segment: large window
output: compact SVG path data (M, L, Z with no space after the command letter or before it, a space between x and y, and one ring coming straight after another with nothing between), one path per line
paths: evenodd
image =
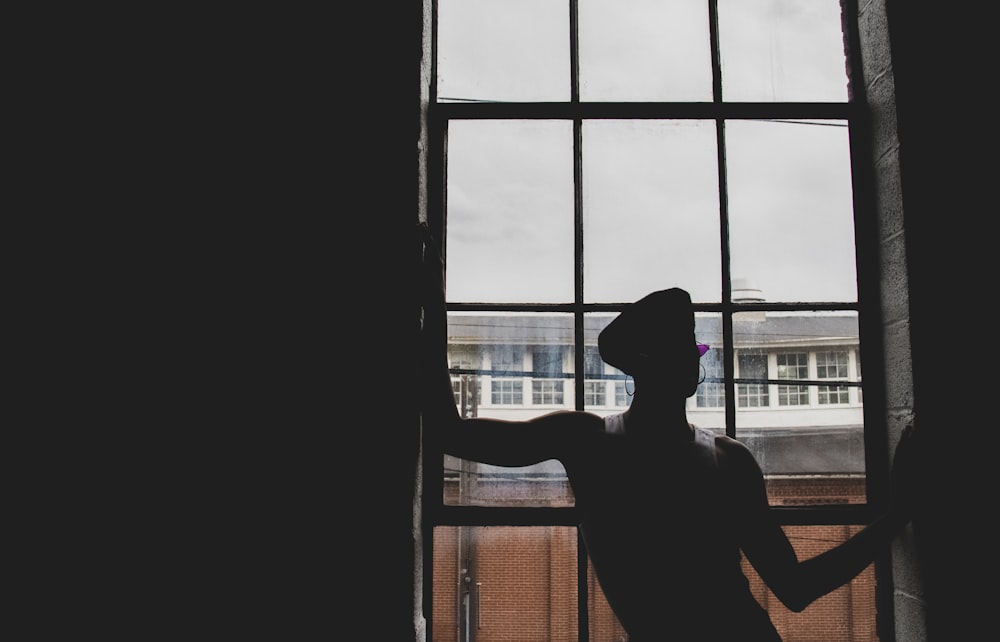
M481 416L522 419L560 407L610 414L628 406L628 379L596 356L597 335L623 306L654 290L678 286L690 291L696 307L696 337L713 347L703 360L705 379L688 403L691 421L740 439L750 447L765 471L769 498L780 511L795 545L808 555L845 537L867 519L868 476L875 468L866 445L883 422L865 420L879 402L878 393L861 396L862 357L878 323L877 268L858 250L873 206L856 184L868 172L859 99L854 8L843 11L839 0L437 0L429 137L431 224L445 242L451 342L485 356L456 373L456 400ZM514 470L455 460L430 451L424 464L423 509L428 546L430 635L435 642L520 640L517 631L531 630L532 639L586 642L618 638L623 633L604 601L576 532L572 493L558 461ZM785 612L748 571L783 635L829 640L875 639L875 576L871 569L798 615ZM483 391L482 404L462 391Z

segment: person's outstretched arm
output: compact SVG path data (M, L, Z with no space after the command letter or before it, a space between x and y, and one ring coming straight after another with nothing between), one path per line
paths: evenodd
M603 427L598 418L583 413L561 411L524 421L508 421L485 418L461 418L455 403L448 363L448 335L444 269L440 247L425 225L421 227L423 262L421 279L423 318L420 359L421 407L424 426L445 452L466 459L500 466L526 466L550 459L563 459L583 427Z
M741 532L742 548L748 559L771 590L786 607L796 612L801 611L814 601L852 580L888 548L892 540L911 519L912 501L910 494L894 498L893 508L844 542L814 557L800 561L768 505L762 472L750 453L744 449L732 449L729 458L748 493L740 498L751 505L741 517L744 527ZM903 434L894 459L894 482L907 485L913 480L900 481L897 477L913 475L912 429L908 428ZM901 489L912 494L912 488Z

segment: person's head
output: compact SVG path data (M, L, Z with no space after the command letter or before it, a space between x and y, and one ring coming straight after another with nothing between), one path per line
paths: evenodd
M661 379L686 397L696 393L699 377L699 362L701 355L694 333L695 324L693 308L689 293L679 288L671 288L654 292L627 306L599 335L598 344L602 360L634 377L637 383L644 379Z

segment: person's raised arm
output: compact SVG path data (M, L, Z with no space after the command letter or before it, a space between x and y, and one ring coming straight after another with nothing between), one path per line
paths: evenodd
M423 254L423 261L421 278L423 317L420 358L421 405L424 427L445 452L467 459L502 466L526 466L550 459L562 459L579 436L582 425L595 430L604 425L592 416L568 411L553 413L525 421L508 421L485 418L461 418L455 403L448 363L448 327L443 260L440 247L426 226L420 226Z
M748 559L768 586L785 606L798 613L814 601L852 580L886 550L893 539L911 519L913 507L914 464L913 460L912 429L908 427L903 434L894 457L893 476L896 493L891 510L876 519L846 541L814 557L799 561L782 529L769 509L761 471L749 452L734 456L739 475L751 490L742 499L752 504L743 516L744 526L741 535L741 545Z

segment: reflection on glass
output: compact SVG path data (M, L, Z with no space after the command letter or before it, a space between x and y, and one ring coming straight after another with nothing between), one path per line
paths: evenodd
M719 197L715 126L711 121L628 121L612 120L583 122L584 258L584 295L587 302L631 302L655 290L676 286L686 288L694 301L716 301L720 299Z
M766 474L771 502L778 502L774 484L784 484L786 476L825 476L820 480L853 479L859 484L857 493L844 495L838 490L817 481L817 493L832 492L833 495L802 498L803 503L852 503L864 501L864 475L865 471L858 321L857 312L754 312L734 314L736 394L736 436L751 449Z
M822 121L765 122L757 121L726 121L726 134L731 256L734 296L754 292L753 297L769 301L855 301L857 297L853 204L848 128L844 122Z
M448 139L447 228L447 292L450 301L533 302L565 302L573 300L573 259L574 237L572 127L570 121L527 121L481 120L450 122Z
M487 417L510 420L524 420L556 410L572 409L575 405L573 319L569 314L492 312L451 312L449 316L449 361L456 404L462 417ZM571 506L573 498L562 463L552 460L525 467L500 467L469 461L446 455L444 462L444 501L449 504L509 506Z
M579 0L580 92L582 101L712 101L712 86L709 27L706 3L702 0Z
M844 39L841 27L841 0L718 0L718 7L723 99L727 101L781 102L842 102L848 100L848 83Z
M577 536L575 527L496 527L450 526L434 528L434 557L433 630L435 642L468 642L474 640L540 640L566 642L579 640Z
M439 102L468 101L568 101L570 96L569 31L568 3L563 0L437 0L438 23L437 90Z

